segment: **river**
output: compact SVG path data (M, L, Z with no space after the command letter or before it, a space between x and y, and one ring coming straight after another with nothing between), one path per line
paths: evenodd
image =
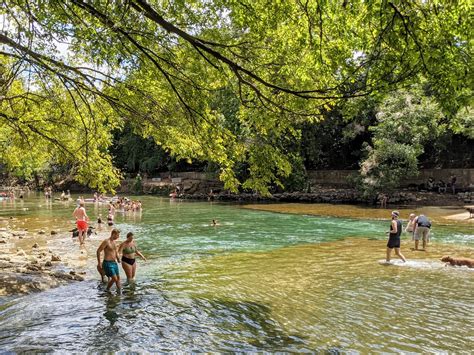
M126 285L121 294L106 292L95 271L95 251L99 242L110 234L108 226L88 240L82 253L66 231L73 226L71 214L75 203L49 202L39 197L30 196L26 200L0 204L0 217L14 217L9 227L60 232L54 236L38 236L38 242L66 255L70 263L87 271L86 281L73 283L42 292L19 297L2 297L0 301L0 350L16 352L167 352L174 351L197 352L291 352L318 351L331 353L404 352L468 352L474 349L474 269L446 267L438 260L442 254L474 257L474 229L472 223L434 222L432 242L427 252L410 251L413 241L403 235L402 250L408 260L407 264L382 265L378 262L384 258L389 211L342 205L317 205L315 215L305 214L287 205L249 206L203 202L180 202L158 197L141 197L144 207L143 213L117 214L116 225L124 239L126 232L134 231L138 246L149 261L139 261L136 285ZM94 221L100 213L106 217L106 206L87 204L88 213ZM218 219L220 226L210 226L211 219ZM403 210L402 217L406 218L409 210Z

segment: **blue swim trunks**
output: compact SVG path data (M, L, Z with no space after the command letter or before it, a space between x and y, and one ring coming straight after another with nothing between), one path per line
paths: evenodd
M117 275L119 275L119 270L117 262L104 260L102 266L103 269L106 275L106 276L111 277Z

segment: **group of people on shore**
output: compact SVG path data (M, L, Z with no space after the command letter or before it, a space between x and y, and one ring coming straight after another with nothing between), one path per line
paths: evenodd
M433 177L428 178L428 179L424 187L425 188L429 191L441 193L445 193L450 189L453 195L454 194L456 193L456 186L457 178L455 175L451 175L448 183L447 183L442 179L441 178L436 183Z
M423 214L417 215L411 213L404 232L412 234L412 240L415 241L415 248L412 250L418 250L425 251L430 238L431 221ZM400 213L397 211L391 211L391 219L390 229L387 233L389 236L386 253L386 262L390 262L392 250L394 249L397 256L405 262L406 259L400 250L402 229L402 223L399 219ZM422 240L422 249L419 249L419 241Z

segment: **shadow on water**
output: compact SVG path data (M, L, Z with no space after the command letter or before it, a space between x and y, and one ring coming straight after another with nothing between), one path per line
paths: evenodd
M104 313L104 318L110 322L110 327L114 327L116 322L119 318L119 314L116 312L116 308L119 304L121 302L120 295L116 295L108 294L110 295L106 295L106 309Z
M88 332L87 339L84 350L91 350L116 351L128 348L128 339L124 334L132 330L131 321L138 316L134 313L140 308L140 297L135 292L137 288L135 284L127 284L122 285L122 289L119 293L113 285L111 291L106 291L106 285L99 282L97 299L98 303L103 305L101 316L96 319L97 323L93 330Z
M247 301L208 300L198 302L200 307L204 306L209 309L211 318L216 320L218 328L224 330L227 336L223 336L222 350L229 350L238 351L244 349L250 350L265 351L300 349L306 343L302 335L290 334L284 331L277 321L273 320L271 316L271 309L267 306L255 302Z

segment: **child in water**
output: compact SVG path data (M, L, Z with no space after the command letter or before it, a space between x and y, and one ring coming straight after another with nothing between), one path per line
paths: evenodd
M113 215L110 211L107 218L108 227L109 226L113 226L114 222L113 219Z

